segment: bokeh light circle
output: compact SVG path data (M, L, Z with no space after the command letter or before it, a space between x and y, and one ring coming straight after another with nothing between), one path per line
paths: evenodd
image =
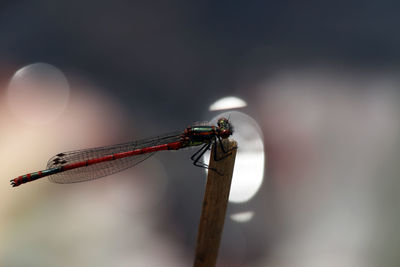
M254 211L243 211L245 212L241 212L235 213L230 215L230 218L234 221L242 223L250 221L253 217L254 215Z
M210 111L223 110L238 108L242 108L247 106L247 104L243 99L233 96L229 96L218 100L211 105L210 105L209 109Z
M63 112L67 105L69 97L69 85L67 79L61 71L52 65L44 63L35 63L26 66L18 70L13 76L9 84L7 92L7 105L16 118L28 124L36 125L37 124L41 125L49 123L58 118Z
M218 115L211 120L212 125L216 125L218 118L224 117L229 118L234 128L234 132L231 138L238 142L238 149L236 157L229 200L230 202L241 203L249 201L257 192L261 186L264 175L264 149L262 132L256 121L249 116L241 112L235 111L230 111ZM208 152L203 159L204 163L208 164L210 155Z

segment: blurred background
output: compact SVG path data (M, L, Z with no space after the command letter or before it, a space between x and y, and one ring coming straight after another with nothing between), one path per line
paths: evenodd
M90 182L65 185L54 184L44 179L12 189L9 180L23 174L44 169L49 158L60 152L119 143L183 129L194 122L214 120L222 115L229 116L236 129L239 150L218 262L218 266L292 267L359 266L399 266L400 241L399 182L400 49L398 5L392 2L336 1L331 3L287 1L274 2L258 1L241 2L221 1L79 1L5 1L0 4L0 266L192 266L197 230L205 184L205 170L192 166L190 159L195 150L159 153L136 167L114 175Z

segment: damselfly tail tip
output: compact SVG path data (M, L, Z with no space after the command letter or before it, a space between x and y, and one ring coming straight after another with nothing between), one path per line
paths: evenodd
M19 185L19 183L18 185L15 181L15 179L11 179L13 180L10 180L12 187L15 187Z

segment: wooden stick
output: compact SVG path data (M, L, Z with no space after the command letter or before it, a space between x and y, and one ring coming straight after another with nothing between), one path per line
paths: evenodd
M224 222L230 189L236 154L237 143L235 141L227 140L223 140L223 145L226 150L230 151L231 154L225 158L217 161L214 160L214 147L212 147L209 165L210 169L216 169L218 172L210 170L208 172L207 183L202 206L202 211L199 225L195 258L194 267L214 267L217 261L218 251L223 230ZM221 158L225 156L219 144L215 144L212 146L217 146L217 158Z

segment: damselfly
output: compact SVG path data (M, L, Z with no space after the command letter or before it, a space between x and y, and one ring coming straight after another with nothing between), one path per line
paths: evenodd
M72 151L57 154L48 161L46 170L36 172L23 175L11 180L11 185L14 187L44 177L48 177L50 181L57 183L72 183L85 181L104 177L123 170L132 167L148 158L158 151L167 150L176 150L184 148L203 145L199 150L192 155L191 159L194 165L200 167L209 168L206 164L199 162L202 155L210 148L212 144L218 142L221 146L223 152L228 153L223 146L221 140L229 137L233 132L233 128L228 119L224 118L220 118L217 123L217 126L205 125L192 126L188 127L182 132L176 132L153 138L110 146Z

